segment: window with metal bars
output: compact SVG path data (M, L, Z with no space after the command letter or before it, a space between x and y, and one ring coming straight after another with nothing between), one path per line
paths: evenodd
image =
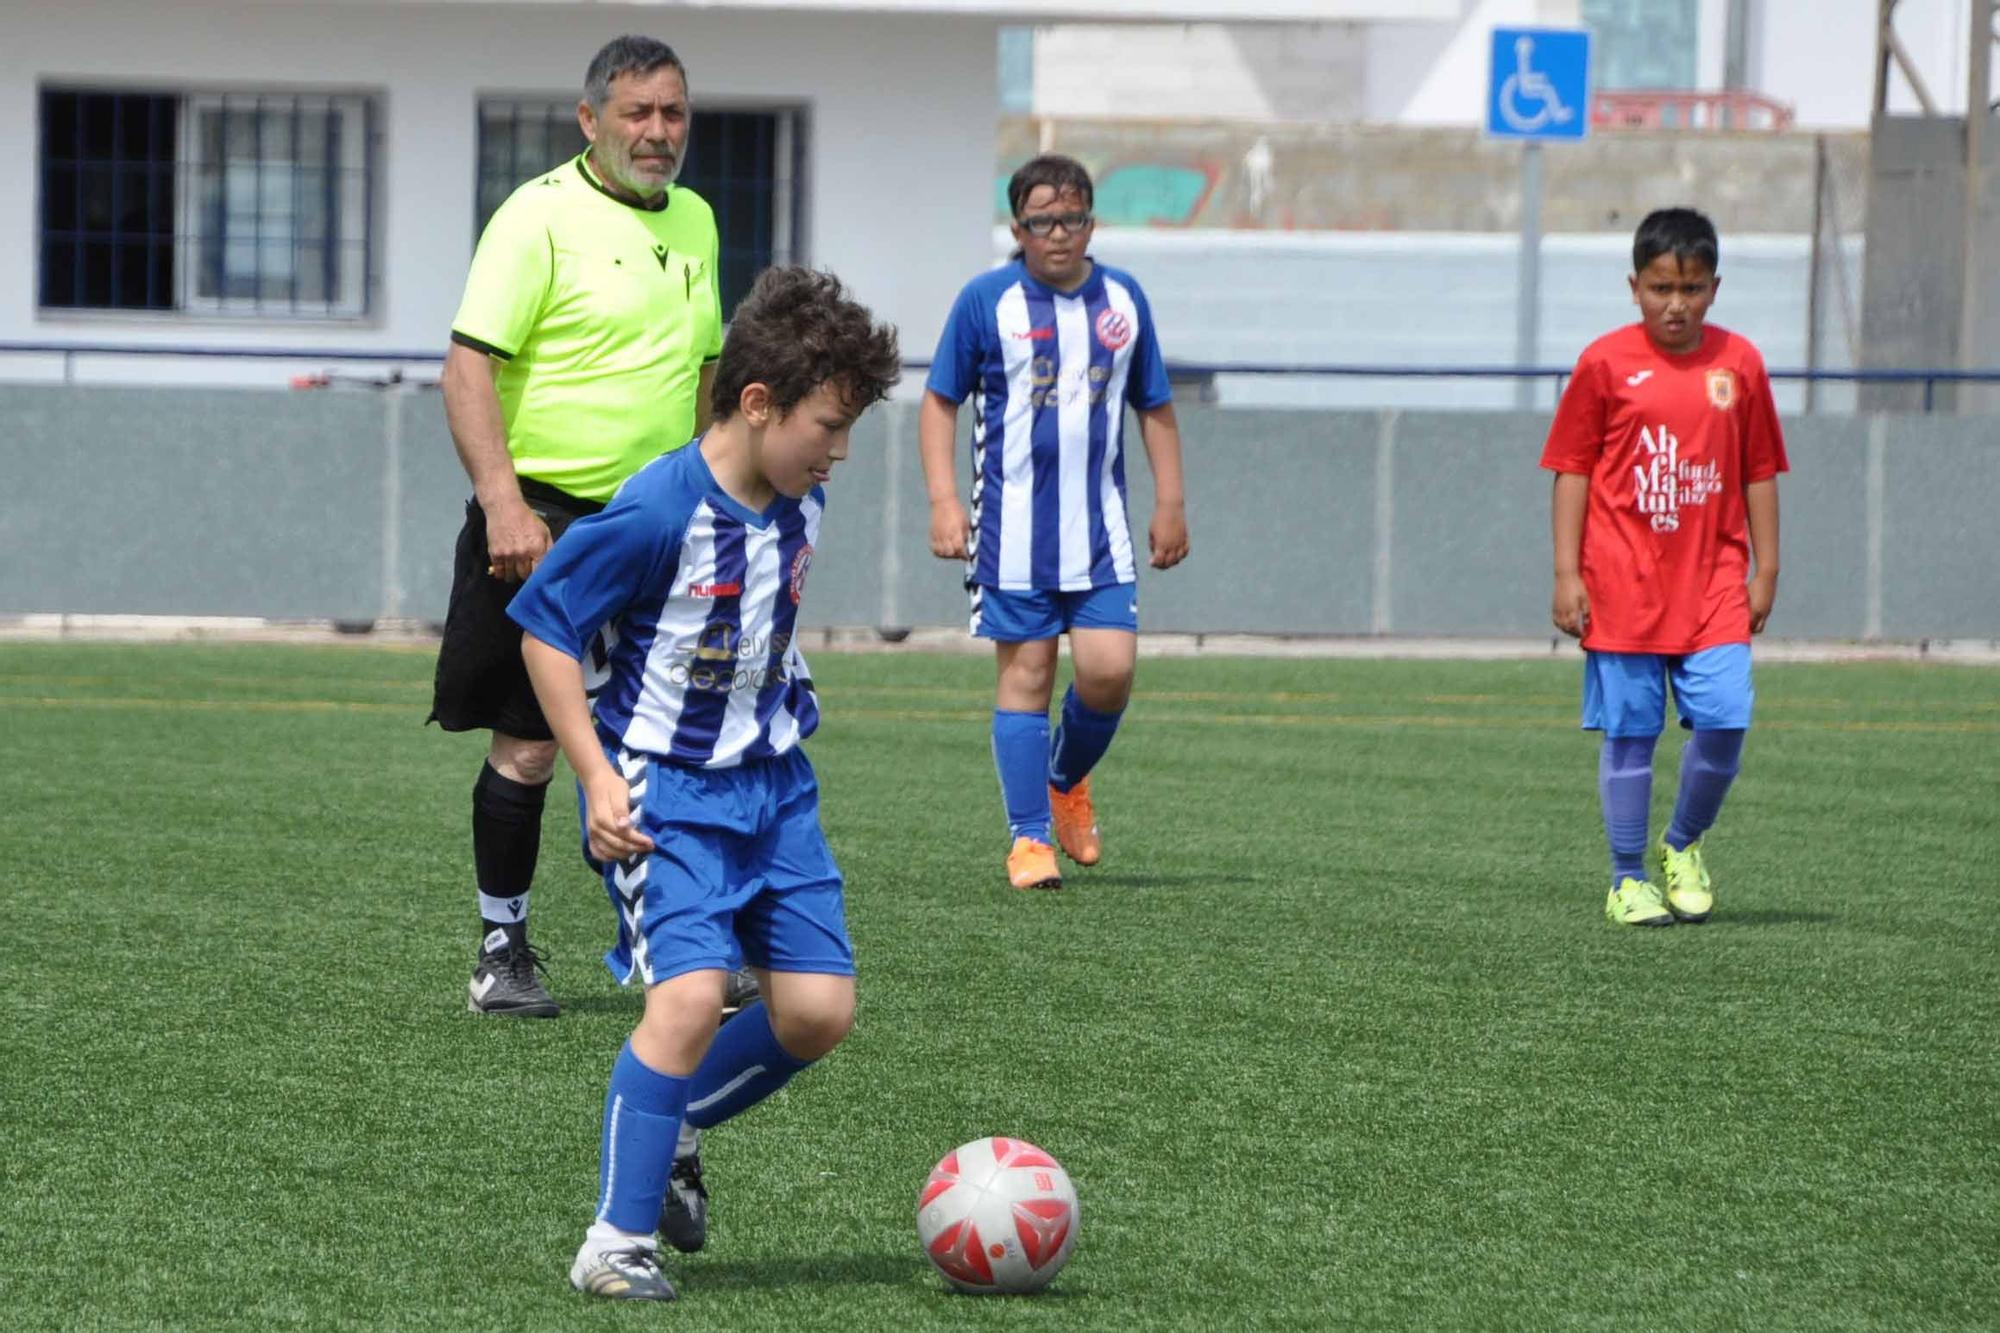
M709 108L696 105L691 126L688 157L677 182L697 192L715 211L720 244L721 298L725 318L747 291L758 272L772 264L802 261L802 177L804 113L796 108ZM475 236L514 188L583 151L587 144L577 123L575 99L485 98L479 104Z
M371 288L374 138L374 101L361 95L140 93L44 87L39 95L41 188L39 302L46 309L173 310L256 316L354 316L366 313Z

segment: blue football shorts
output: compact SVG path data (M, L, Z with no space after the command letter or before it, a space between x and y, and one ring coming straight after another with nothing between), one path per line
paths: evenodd
M621 864L597 864L618 917L618 940L604 960L621 984L636 978L648 986L691 971L754 966L776 971L854 975L854 958L844 919L843 881L819 823L817 777L800 749L726 769L697 768L607 746L607 755L631 783L636 825L655 843L654 851Z
M1683 656L1637 653L1587 652L1584 670L1582 729L1600 731L1612 738L1658 736L1664 728L1666 692L1670 686L1682 728L1706 730L1744 730L1750 726L1754 696L1749 643L1723 644Z
M977 584L970 586L972 635L1001 642L1024 642L1050 639L1074 628L1099 628L1138 632L1138 599L1136 582L1076 591L1048 590L1010 591Z

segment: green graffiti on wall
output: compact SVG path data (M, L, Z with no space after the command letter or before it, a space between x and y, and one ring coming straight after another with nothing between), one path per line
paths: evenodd
M1103 221L1116 225L1185 225L1192 221L1212 186L1211 178L1207 172L1192 168L1149 164L1127 164L1112 169L1096 186L1096 211Z

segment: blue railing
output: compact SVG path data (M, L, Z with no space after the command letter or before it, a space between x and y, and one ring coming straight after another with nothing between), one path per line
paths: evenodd
M309 347L219 347L71 342L0 341L0 354L63 356L63 382L73 381L76 358L94 356L313 361L357 363L442 363L443 353L435 348L421 351L334 349ZM1169 362L1168 374L1175 382L1209 384L1220 375L1402 379L1474 379L1550 381L1558 393L1574 368L1568 365L1526 367L1506 365L1429 366L1342 363ZM1774 381L1902 385L1922 385L1923 411L1934 411L1937 385L2000 384L2000 369L1939 368L1899 369L1773 369L1768 372ZM905 361L905 371L927 371L929 360Z

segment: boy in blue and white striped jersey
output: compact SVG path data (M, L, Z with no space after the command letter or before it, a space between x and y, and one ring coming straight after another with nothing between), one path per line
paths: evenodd
M1136 660L1137 602L1135 547L1127 513L1122 434L1127 404L1135 410L1155 482L1155 507L1148 533L1151 567L1169 569L1189 552L1179 435L1164 363L1147 300L1132 276L1091 259L1093 186L1081 163L1048 154L1027 162L1010 180L1008 194L1018 252L1010 262L967 283L946 320L919 415L919 442L931 505L930 544L934 556L966 560L974 635L995 641L998 672L992 744L1010 831L1009 880L1018 889L1061 887L1052 840L1078 865L1096 864L1102 851L1088 776L1111 742L1130 694ZM971 510L959 500L953 455L958 407L969 396L973 403ZM1068 632L1075 675L1052 740L1048 717L1060 636Z
M658 1267L656 1232L682 1122L703 1130L750 1108L839 1043L852 1025L855 991L841 880L819 822L817 781L799 746L820 717L810 675L796 642L796 621L832 467L846 456L853 422L895 382L899 360L894 332L852 301L832 275L778 267L765 273L736 312L715 374L712 428L691 447L662 456L629 479L604 511L574 523L509 605L539 702L580 784L588 847L620 912L624 971L646 985L644 1016L614 1066L606 1099L597 1212L569 1275L577 1289L616 1299L673 1299L675 1290ZM740 949L764 995L718 1031L726 977Z

